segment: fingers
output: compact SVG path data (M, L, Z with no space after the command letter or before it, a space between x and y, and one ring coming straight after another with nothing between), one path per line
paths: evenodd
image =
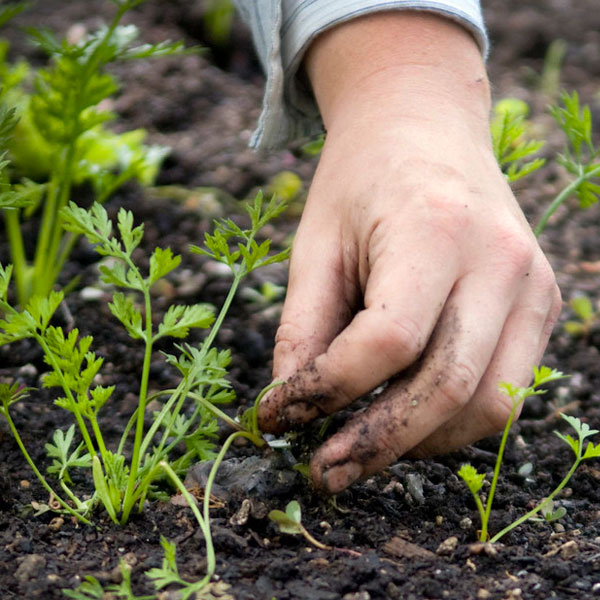
M408 456L421 458L451 451L498 432L504 428L511 412L512 404L508 396L499 391L498 383L504 381L520 386L526 386L531 381L532 367L540 362L552 330L559 315L562 304L559 289L553 284L551 290L536 296L539 300L538 304L519 305L509 316L489 366L475 393L464 409L410 451Z
M332 413L373 389L414 362L425 347L445 302L456 280L458 266L453 267L445 254L438 247L429 249L431 256L424 256L425 249L419 259L429 268L417 270L411 261L398 261L391 250L369 275L368 287L365 293L365 309L357 313L349 325L317 356L303 353L308 360L284 385L274 390L260 405L260 427L267 431L279 431L307 421L319 415ZM294 293L289 304L294 307L285 317L305 309L305 303ZM291 343L285 352L294 352Z
M363 414L358 415L316 452L311 463L312 475L316 485L332 493L338 492L356 479L379 470L421 442L462 410L477 388L494 352L512 303L510 295L514 290L503 290L503 296L491 285L485 290L478 289L480 277L471 275L458 283L447 303L423 359L411 375L405 375L390 383L386 389ZM508 304L498 300L508 296Z
M417 373L411 377L404 377L392 382L367 411L354 419L316 452L311 465L312 475L317 485L333 493L340 491L355 480L377 471L412 449L411 455L421 456L450 451L502 429L512 406L497 390L498 381L505 380L525 386L531 377L531 368L540 358L560 308L560 296L555 284L548 282L535 282L535 294L529 289L517 297L510 315L504 316L496 298L474 295L470 286L465 285L452 296L440 320L440 325Z

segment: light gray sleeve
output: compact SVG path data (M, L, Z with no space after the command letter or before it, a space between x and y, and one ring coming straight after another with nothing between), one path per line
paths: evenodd
M469 30L476 40L483 54L487 54L488 42L483 22L479 0L234 0L242 16L251 28L256 48L267 78L262 113L250 143L251 146L258 149L278 147L293 139L316 134L322 130L318 109L308 86L296 76L305 51L316 36L325 30L344 21L369 13L386 10L417 10L432 11L457 21Z

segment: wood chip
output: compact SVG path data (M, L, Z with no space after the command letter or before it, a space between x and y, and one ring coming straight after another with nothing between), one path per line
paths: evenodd
M432 552L418 545L396 536L387 541L383 548L384 552L398 558L415 559L413 558L431 559L435 558L435 554Z

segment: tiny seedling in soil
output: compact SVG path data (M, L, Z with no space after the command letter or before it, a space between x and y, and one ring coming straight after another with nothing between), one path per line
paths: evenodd
M282 533L294 535L302 535L309 543L318 548L324 550L337 550L355 556L361 556L360 552L350 549L328 546L317 540L309 533L302 523L302 516L300 504L295 500L293 500L288 503L284 512L280 510L273 510L268 514L269 519L276 523Z
M480 542L496 542L509 532L524 522L541 513L547 521L556 520L565 514L561 508L554 510L553 500L566 485L577 468L583 460L600 457L600 444L596 445L590 442L584 444L586 438L598 433L577 418L561 413L561 417L569 423L577 433L577 440L571 436L555 432L557 436L568 444L575 456L573 464L559 485L545 498L538 503L534 508L490 538L488 528L493 501L509 431L519 408L527 397L543 394L547 390L539 389L541 385L566 377L561 373L544 366L534 368L534 381L529 387L516 387L509 383L500 383L500 389L509 396L512 402L512 408L503 433L487 498L482 498L481 491L485 477L485 473L480 473L470 464L463 464L458 472L472 494L480 516L481 526L479 537Z
M295 499L288 503L284 512L280 510L273 510L268 514L269 519L276 523L282 533L294 535L302 535L311 544L320 549L327 550L332 548L324 544L315 539L306 529L301 522L302 516L300 504Z
M592 302L587 296L583 295L571 299L568 304L570 308L578 319L576 320L568 320L563 324L563 328L566 333L575 337L586 337L598 323L600 318L600 312L594 309Z

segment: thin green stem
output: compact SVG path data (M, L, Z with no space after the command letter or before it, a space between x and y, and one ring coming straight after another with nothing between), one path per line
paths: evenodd
M186 488L181 480L166 461L161 461L160 466L166 472L188 503L194 515L198 522L205 539L206 550L207 554L207 581L212 577L216 569L216 560L210 527L208 519L202 517L195 500Z
M10 248L11 260L14 269L16 289L18 302L22 308L25 306L30 294L31 280L29 268L25 253L23 239L19 221L20 209L4 210L5 224Z
M107 463L107 456L108 452L103 439L102 433L97 421L96 415L92 413L88 418L92 426L93 431L97 442L99 451L103 461L106 466Z
M251 432L239 431L229 435L215 459L207 480L204 491L203 506L203 510L204 518L207 523L209 522L210 506L210 499L212 487L219 467L227 451L231 445L237 438L244 437L254 443L256 438Z
M74 166L76 153L76 144L80 134L77 134L68 147L63 168L63 172L59 189L51 231L47 247L39 257L36 254L36 263L34 263L34 270L39 277L43 272L43 277L38 281L37 276L33 286L41 285L41 289L37 293L45 294L51 289L55 282L55 274L57 277L60 271L56 271L56 263L60 247L60 241L63 234L61 210L67 203L70 197L71 193Z
M235 274L233 281L226 298L216 319L208 335L202 343L202 353L205 355L211 347L218 332L228 312L239 285L245 274L245 262L244 260Z
M41 226L38 236L33 262L32 294L46 295L51 288L54 282L48 280L54 265L54 260L50 253L51 241L58 226L58 213L60 198L66 182L71 180L72 165L75 149L74 143L72 140L64 150L58 167L52 176L48 194L45 202L41 220Z
M140 452L143 439L144 420L147 398L147 393L153 343L152 318L150 294L148 289L143 289L146 321L145 328L145 349L137 411L136 425L133 449L127 486L123 502L123 513L122 522L126 522L133 505L131 498L132 498L137 479L141 456Z
M501 466L509 431L515 416L518 406L525 400L521 397L518 402L514 402L508 419L504 429L496 461L493 475L482 519L482 527L480 535L480 541L486 542L488 537L488 527L491 510Z
M537 238L543 231L547 225L548 221L558 208L583 182L592 178L600 174L600 165L599 165L587 173L583 172L583 168L580 164L580 175L562 190L555 198L543 214L540 220L533 231Z
M11 432L27 462L42 485L50 495L53 498L57 501L64 510L75 517L83 523L90 526L92 523L72 508L56 493L48 483L35 464L28 452L9 413L7 404L4 407L4 415L7 420Z
M495 543L507 533L517 527L524 522L528 520L536 514L541 511L544 505L552 501L560 492L564 488L579 465L582 459L578 456L574 463L559 485L548 497L543 500L533 509L503 529L490 539L491 543Z
M263 398L270 390L282 385L286 382L282 380L277 380L272 382L263 388L258 395L254 403L252 417L251 429L253 433L259 435L258 420L258 407L260 403Z

